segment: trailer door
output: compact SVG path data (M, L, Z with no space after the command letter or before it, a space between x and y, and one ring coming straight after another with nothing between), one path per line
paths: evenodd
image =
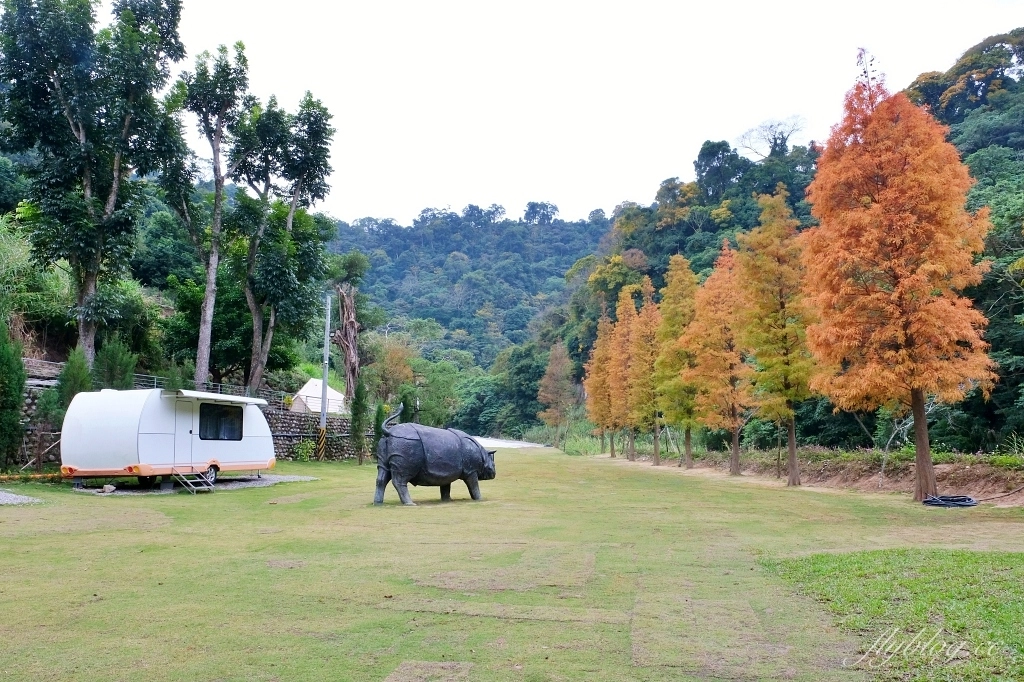
M176 400L175 405L175 428L174 451L174 461L175 465L191 464L192 455L193 425L193 401L183 400Z

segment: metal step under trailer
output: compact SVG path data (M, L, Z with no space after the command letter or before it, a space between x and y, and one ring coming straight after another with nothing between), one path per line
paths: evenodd
M185 472L172 467L172 478L194 495L200 492L208 492L213 493L215 490L213 483L209 480L205 474L191 471Z

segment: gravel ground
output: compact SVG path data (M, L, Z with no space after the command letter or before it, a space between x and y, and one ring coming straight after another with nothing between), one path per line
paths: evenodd
M510 448L514 449L540 447L549 447L542 444L521 441L472 436L483 448Z
M243 488L266 487L281 483L319 480L315 477L305 476L264 474L259 478L252 476L247 476L224 478L220 478L215 485L215 491L230 490ZM140 489L136 487L122 490L118 490L108 495L148 495L171 494L184 490L179 485L172 490L162 490L158 488L148 489ZM95 494L102 494L102 484L94 484L95 487L88 487L74 490L80 492Z
M7 490L0 490L0 505L18 505L40 503L41 500L31 497L15 494Z

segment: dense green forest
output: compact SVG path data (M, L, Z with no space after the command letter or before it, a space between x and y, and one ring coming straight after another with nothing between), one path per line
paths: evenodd
M529 323L542 310L561 302L565 286L564 274L578 258L594 250L610 225L602 210L593 211L587 221L567 222L557 218L558 208L547 202L530 202L521 220L506 218L504 207L494 206L484 209L470 204L460 214L447 210L427 209L407 228L388 220L361 219L351 225L339 222L337 240L330 246L338 251L356 248L368 256L371 266L360 289L388 313L391 325L399 327L409 319L435 319L444 329L444 340L454 348L471 351L477 363L488 367L501 349L530 340Z
M175 0L118 0L111 29L98 29L94 5L73 2L50 18L69 29L53 36L40 33L37 6L8 0L0 26L0 112L5 120L0 176L0 318L25 355L63 362L77 345L88 362L125 347L134 359L133 370L170 378L293 392L320 368L324 291L334 294L332 381L340 389L355 360L371 404L418 406L420 421L479 433L518 435L539 423L538 389L554 344L564 343L573 380L580 382L604 310L613 318L620 290L648 278L661 290L672 255L684 254L701 281L709 275L722 245L757 226L761 211L757 198L785 185L789 207L802 229L815 224L804 192L815 176L821 146L791 144L799 128L792 120L758 124L737 142L707 140L693 159L693 181L670 178L653 188L650 204L620 203L610 215L595 209L586 220L562 221L554 204L532 201L517 220L499 206L424 210L409 227L371 217L341 223L315 209L328 191L331 114L310 94L292 109L248 93L248 63L241 44L197 56L189 68L176 31L181 4ZM982 283L966 292L990 321L986 334L1000 377L988 401L976 392L955 406L933 405L928 424L937 447L969 451L993 449L1024 428L1024 234L1024 28L971 47L948 71L923 74L904 91L943 123L977 183L969 192L969 211L990 207L992 224L983 258L993 262ZM872 414L837 413L826 398L814 397L797 405L799 441L841 448L883 444L906 423L884 409ZM60 98L60 87L28 91L17 84L52 82L43 62L84 94L70 120L47 97ZM221 145L211 173L198 168L214 147L189 150L183 133L186 120L198 120L203 144ZM774 422L753 418L743 430L747 445L773 445L778 431ZM336 310L351 293L357 329L345 330ZM357 335L356 349L345 352L346 332ZM118 136L136 124L131 141ZM132 59L146 67L126 73ZM713 446L718 434L701 434Z

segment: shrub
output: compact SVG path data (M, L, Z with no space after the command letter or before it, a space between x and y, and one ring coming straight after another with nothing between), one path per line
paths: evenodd
M411 386L406 385L401 389L400 396L400 400L402 408L399 418L399 423L406 423L414 421L416 409L416 398L414 390Z
M93 387L92 379L84 353L81 348L75 348L71 353L58 378L57 391L59 398L60 407L65 410L69 406L75 395L81 392L91 391Z
M40 396L36 404L35 419L43 423L59 428L62 423L66 409L62 404L59 391L54 387L45 390Z
M1014 470L1024 470L1024 460L1020 456L1014 455L997 454L990 457L988 461L992 466L1002 468Z
M175 390L187 388L191 383L194 368L191 364L187 362L183 365L178 365L176 362L172 361L168 368L160 375L164 380L163 388L170 390Z
M264 376L264 382L269 389L291 394L297 393L309 379L303 372L297 370L287 369L280 369L266 372Z
M315 454L316 450L316 445L315 441L308 439L304 439L295 445L293 451L296 461L309 462Z
M92 373L94 385L103 388L122 390L129 390L134 388L134 375L138 358L120 339L116 337L105 342L95 357Z
M367 424L368 408L366 387L360 379L356 386L351 405L351 419L350 426L351 440L360 464L364 456L365 446L365 435Z
M383 403L378 403L376 409L374 417L374 433L371 454L375 456L379 442L384 437L383 424L387 417L385 407Z
M0 468L5 468L15 459L22 442L21 410L23 405L23 396L26 376L21 356L22 348L10 339L6 323L0 320Z

